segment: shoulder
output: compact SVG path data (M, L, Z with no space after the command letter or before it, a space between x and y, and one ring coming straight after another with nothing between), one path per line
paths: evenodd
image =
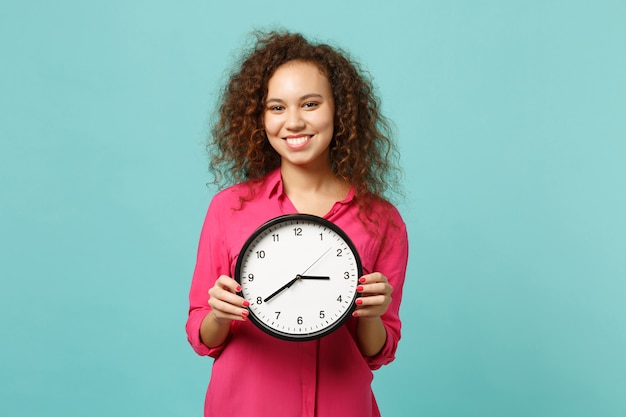
M275 172L270 173L258 179L252 179L232 185L217 192L212 198L211 205L214 209L222 211L225 210L237 211L241 209L245 203L250 203L267 196L276 185L277 181L280 180L280 175Z
M388 228L401 229L406 229L405 223L399 211L395 205L382 197L371 195L368 199L367 203L364 209L367 219L377 226L376 228L382 233L386 233Z
M406 225L398 209L390 202L382 198L370 195L368 199L360 199L357 204L351 206L351 210L346 214L351 214L350 219L340 224L353 241L361 257L364 272L369 273L377 271L382 273L389 277L398 277L403 275L396 270L406 263L408 251L408 238Z
M243 188L241 184L237 184L219 191L212 197L209 207L209 212L214 214L230 210L236 210L241 205L240 201L243 194Z
M238 202L241 197L245 196L249 187L246 182L238 183L239 184L232 185L217 192L213 197L211 203L213 205L217 204L222 205L228 204L234 202Z

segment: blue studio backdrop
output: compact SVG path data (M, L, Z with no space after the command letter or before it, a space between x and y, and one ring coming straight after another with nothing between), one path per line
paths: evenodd
M626 76L626 2L616 0L574 1L373 1L361 0L271 3L254 1L2 1L0 8L0 396L1 416L200 416L212 360L194 355L183 330L200 226L212 194L204 146L209 118L226 73L251 30L283 27L345 48L372 74L386 113L395 122L405 175L406 198L398 204L409 228L411 251L402 312L403 337L395 362L375 372L374 389L384 416L624 417L626 413ZM246 398L244 380L234 397Z

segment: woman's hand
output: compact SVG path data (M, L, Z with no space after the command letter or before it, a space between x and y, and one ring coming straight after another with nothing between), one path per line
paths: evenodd
M356 301L356 308L352 316L359 318L357 329L357 343L362 354L367 357L372 357L378 354L382 349L387 339L387 332L383 323L381 317L386 311L391 302L391 294L393 289L384 275L378 272L365 275L359 279L359 285L356 290L362 294Z
M385 313L392 299L391 295L393 291L393 287L388 282L387 278L382 274L378 272L376 272L362 276L359 280L360 285L356 289L362 294L356 301L357 306L353 315L356 317L372 318L379 317Z
M241 290L239 284L233 279L222 274L216 281L213 287L210 288L208 292L209 297L208 303L212 310L203 318L200 330L200 337L203 343L209 348L216 347L222 344L227 340L230 329L230 323L234 320L243 321L247 320L249 302L235 293Z
M228 322L232 320L244 321L247 319L249 302L240 296L235 294L242 289L235 280L228 276L222 275L216 281L213 287L208 290L209 298L208 303L211 308L214 319L219 322Z

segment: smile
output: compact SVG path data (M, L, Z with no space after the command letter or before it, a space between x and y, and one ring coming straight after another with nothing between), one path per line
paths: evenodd
M296 147L300 146L304 144L310 140L312 136L308 135L303 135L305 136L289 137L284 138L284 139L290 147L291 146Z

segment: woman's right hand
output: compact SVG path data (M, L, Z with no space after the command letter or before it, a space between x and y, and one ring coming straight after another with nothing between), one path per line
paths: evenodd
M224 323L232 320L245 321L249 313L247 309L249 302L236 293L242 289L238 283L229 276L221 275L216 281L213 287L208 290L209 298L208 303L212 310L213 317L216 321Z
M213 287L209 289L208 293L209 297L208 302L211 310L203 319L200 329L200 338L205 345L210 348L216 347L225 343L228 337L230 329L230 324L233 320L242 321L247 320L249 302L237 294L240 289L239 284L233 279L222 274L216 281Z

